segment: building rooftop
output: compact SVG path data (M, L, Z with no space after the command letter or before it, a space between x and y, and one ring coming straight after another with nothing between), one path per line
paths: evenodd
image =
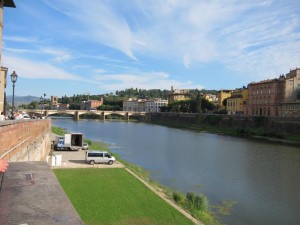
M10 164L8 171L4 174L3 179L2 187L0 191L0 225L11 225L20 224L37 225L41 224L46 225L71 225L84 225L59 183L56 177L46 162L14 162Z

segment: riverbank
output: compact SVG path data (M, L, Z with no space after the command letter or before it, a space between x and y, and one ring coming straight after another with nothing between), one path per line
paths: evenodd
M267 142L276 143L284 145L296 147L300 147L300 135L285 135L280 138L266 136L264 132L261 128L254 129L256 128L250 129L236 128L217 126L218 125L213 126L194 124L185 123L173 121L173 122L168 121L164 122L161 121L157 122L152 122L154 121L148 123L154 124L180 129L189 130L197 132L205 132L217 134L222 135L226 135L245 138L259 141L263 141Z
M198 220L204 221L206 225L207 224L218 225L219 223L211 214L205 210L197 210L193 209L192 215L186 211L188 208L183 209L174 202L173 196L173 192L150 180L147 172L140 167L127 162L121 159L118 155L114 155L117 159L117 161L125 167L125 170L141 182L150 190L154 192L158 196L175 209L176 209L178 213L183 215L190 220L187 222L179 222L183 219L179 219L178 222L171 224L187 224L191 221L194 222L190 224L204 224ZM90 149L101 150L109 150L108 146L103 143L97 142L90 140L84 140L90 143ZM168 223L161 223L168 217L163 210L158 210L162 215L157 218L164 218L159 221L149 224L170 224ZM61 135L67 131L60 128L56 127L52 127L52 131L60 135ZM156 209L164 208L166 206L154 204L150 207ZM143 201L151 203L151 200L149 200L147 195L144 195ZM122 203L128 199L128 195L124 194L126 195L122 195L125 199L120 199ZM128 189L122 191L130 193L132 192L131 188L126 188ZM173 218L178 217L177 213L172 212ZM76 198L78 198L79 193L75 194ZM115 176L110 176L112 180ZM112 183L120 182L116 180ZM115 187L110 187L110 190L114 188ZM170 222L170 219L165 220ZM106 208L102 210L107 210L107 206ZM78 211L83 210L79 208ZM140 224L138 223L131 223L134 224ZM108 167L106 170L110 170ZM123 184L120 186L124 186L124 182ZM74 189L78 190L78 187ZM116 224L122 224L121 222ZM67 192L68 187L65 191ZM77 209L75 204L74 207ZM84 210L82 213L85 214ZM130 214L129 211L127 216ZM150 219L152 222L153 218ZM126 182L126 187L128 187ZM70 196L71 202L72 200Z

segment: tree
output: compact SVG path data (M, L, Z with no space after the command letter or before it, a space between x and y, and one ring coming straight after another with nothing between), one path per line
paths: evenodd
M229 98L225 98L222 103L222 104L225 108L226 110L227 106L227 99Z
M198 92L196 100L196 113L201 113L202 112L201 108L202 104L201 98L201 94Z

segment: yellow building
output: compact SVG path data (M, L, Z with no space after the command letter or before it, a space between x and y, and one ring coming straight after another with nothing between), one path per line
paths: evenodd
M244 105L246 104L246 100L249 98L249 94L248 89L236 89L238 90L234 90L231 94L231 97L227 98L227 104L226 109L229 115L240 115L244 114Z
M232 90L223 90L219 91L219 93L217 105L215 105L218 110L226 110L226 106L223 105L223 101L227 98L230 98L231 96Z
M6 105L5 98L5 90L7 82L7 68L3 67L1 67L0 78L0 113L6 114L4 113L5 111L5 103Z
M173 92L170 94L169 95L169 104L177 101L189 100L191 99L190 96L189 91L188 89L184 89L178 90L180 89L176 89L171 91Z

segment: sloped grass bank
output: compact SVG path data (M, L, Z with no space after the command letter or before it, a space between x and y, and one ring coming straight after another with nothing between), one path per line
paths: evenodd
M88 225L131 225L139 224L152 225L177 224L188 225L193 223L155 194L139 181L131 175L124 169L88 169L55 169L54 171L61 185L85 224Z

